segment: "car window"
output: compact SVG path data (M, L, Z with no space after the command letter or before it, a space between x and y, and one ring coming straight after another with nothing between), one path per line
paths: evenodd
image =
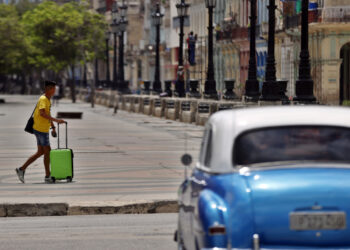
M212 131L211 127L209 127L205 129L202 142L201 145L200 155L199 160L201 165L203 165L207 167L209 167L209 165L211 157L211 144L212 138L211 140L212 135Z
M247 132L237 137L234 148L233 157L233 161L234 165L247 165L261 163L285 161L325 161L350 162L350 129L347 128L322 126L294 126L292 127L277 127L260 129Z
M208 138L206 144L207 144L206 149L205 155L204 164L206 167L210 167L210 163L212 155L212 129L209 130Z
M202 140L201 145L199 160L200 164L203 165L204 165L204 158L206 147L206 143L210 128L209 130L207 127L204 131Z

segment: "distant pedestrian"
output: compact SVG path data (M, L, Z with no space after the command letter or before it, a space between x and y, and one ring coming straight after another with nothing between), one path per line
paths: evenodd
M189 44L190 37L190 33L188 33L188 36L186 40L188 53L188 61L190 61L190 55L191 57L190 52L191 54L190 47L190 42Z
M60 97L60 86L58 84L54 87L56 88L55 93L53 97L53 106L57 105L55 106L58 106L59 101Z
M195 59L195 48L197 37L197 35L194 35L193 31L191 31L188 38L188 47L189 61L190 65L194 65L196 64Z
M62 84L60 84L59 95L59 99L60 99L64 97L64 85Z
M33 128L37 141L37 152L28 159L20 168L16 168L16 172L20 181L24 184L24 176L26 168L40 156L44 155L45 176L44 180L47 184L52 182L50 175L50 152L49 131L51 126L53 136L55 133L56 135L55 127L53 122L61 123L65 123L64 120L51 117L50 111L51 105L50 98L55 95L56 87L55 89L56 83L52 81L45 81L45 92L39 99L33 114L34 122Z

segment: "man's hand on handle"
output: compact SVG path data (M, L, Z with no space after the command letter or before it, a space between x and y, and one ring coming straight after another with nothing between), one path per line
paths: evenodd
M56 129L54 128L53 127L51 133L52 137L57 137Z
M61 124L64 123L68 123L62 119L57 119L57 123Z
M56 128L57 127L52 127L52 131L51 134L53 137L57 137ZM56 119L56 121L58 124L67 123L67 122L62 119Z

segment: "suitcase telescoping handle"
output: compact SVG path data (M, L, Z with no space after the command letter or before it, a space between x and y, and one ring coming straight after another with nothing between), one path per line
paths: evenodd
M60 125L58 122L58 149L60 149ZM68 147L68 135L67 122L65 122L66 128L66 148L65 146L66 150Z

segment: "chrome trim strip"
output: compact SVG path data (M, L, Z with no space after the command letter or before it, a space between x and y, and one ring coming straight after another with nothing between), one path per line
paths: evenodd
M235 167L240 170L244 168L245 169L249 169L244 172L255 171L271 170L282 169L292 169L299 168L297 169L314 168L323 168L344 169L349 169L350 167L350 163L325 162L317 162L315 161L311 162L311 161L307 163L305 162L295 162L295 164L290 163L280 164L271 163L267 164L262 164L264 165L263 167L261 163L258 167L258 164L254 165L236 165Z
M201 248L201 250L227 250L227 248L219 248L213 247L215 248Z
M258 234L254 234L253 237L253 249L256 250L260 250L260 241L259 236Z
M290 247L292 246L284 247L285 246L278 248L274 247L268 248L270 247L264 247L259 249L262 250L269 250L284 249L289 250L300 249L304 249L306 248L301 246L295 247ZM201 248L201 250L253 250L250 248L217 248L213 247L215 248ZM337 248L332 248L330 249L339 250L350 250L350 248L346 247L345 248L339 247L335 247ZM326 248L315 247L311 249L318 250L323 250Z

